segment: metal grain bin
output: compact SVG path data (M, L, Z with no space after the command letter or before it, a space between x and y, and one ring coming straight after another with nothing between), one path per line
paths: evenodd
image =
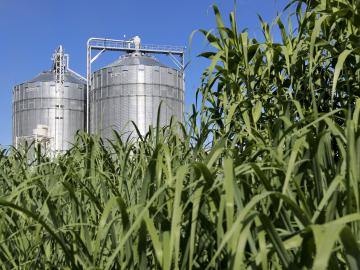
M112 129L117 130L126 137L130 134L136 135L131 121L135 122L141 134L145 134L148 130L150 126L155 127L157 122L157 114L160 101L163 101L160 117L160 125L163 126L169 124L171 116L175 116L179 122L183 120L184 95L183 86L183 73L161 63L154 58L139 52L135 52L121 57L111 64L93 73L90 94L90 129L91 133L99 134L104 138L112 138Z
M17 146L22 142L36 139L40 137L48 143L50 152L54 153L66 150L70 148L74 140L75 133L79 130L84 130L85 126L85 112L86 82L81 76L68 68L68 56L63 54L61 45L55 55L54 53L54 64L52 69L41 73L33 79L15 86L13 89L13 144Z

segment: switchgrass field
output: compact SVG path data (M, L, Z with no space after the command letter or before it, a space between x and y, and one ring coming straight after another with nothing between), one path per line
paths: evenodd
M95 136L79 133L74 148L50 161L39 147L35 154L27 148L2 150L0 156L0 264L2 269L277 269L360 269L360 186L360 2L356 0L330 0L306 1L294 0L285 9L295 11L286 24L278 17L271 25L259 19L264 33L260 41L250 37L248 32L237 29L234 13L229 14L229 21L221 16L216 5L214 11L217 27L214 31L200 30L214 49L201 55L209 59L209 66L204 72L202 83L197 92L197 99L184 126L174 121L168 127L151 130L136 141L127 141L114 131L114 141L106 142ZM273 41L271 27L280 30L281 41Z

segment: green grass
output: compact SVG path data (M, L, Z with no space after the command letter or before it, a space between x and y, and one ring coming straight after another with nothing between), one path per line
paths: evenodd
M184 126L175 122L165 128L152 130L138 141L124 141L116 132L111 143L104 142L94 135L78 134L77 142L71 150L53 160L48 159L41 151L32 152L25 149L0 151L0 264L3 269L42 269L57 268L80 269L348 269L360 269L360 203L359 192L360 170L360 49L359 0L322 1L294 1L287 10L296 10L289 22L296 20L297 29L293 30L290 23L285 27L279 16L271 26L261 20L264 36L261 41L249 38L247 31L238 31L234 13L230 14L229 27L224 23L218 9L213 7L218 28L213 31L200 30L214 49L201 55L211 60L197 93L198 101ZM283 36L281 42L274 42L271 36L271 27L277 27Z

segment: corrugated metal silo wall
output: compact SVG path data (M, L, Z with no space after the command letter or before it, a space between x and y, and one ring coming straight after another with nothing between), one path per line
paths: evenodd
M183 121L184 100L183 81L182 73L175 69L159 66L133 65L128 66L116 66L104 68L95 72L92 77L92 89L90 93L90 107L91 115L90 120L91 132L99 134L104 138L113 138L112 129L117 130L126 137L131 133L135 134L131 121L135 122L141 134L146 134L150 125L156 127L158 107L162 99L163 103L161 108L160 127L169 124L172 115L176 116L178 121Z
M47 125L49 129L50 143L51 150L55 150L55 146L57 143L57 150L63 151L69 149L74 141L74 137L77 130L84 130L85 108L86 87L84 84L80 84L65 82L59 94L56 93L55 86L55 82L30 82L15 86L13 90L13 144L15 145L16 141L16 137L31 136L38 124Z

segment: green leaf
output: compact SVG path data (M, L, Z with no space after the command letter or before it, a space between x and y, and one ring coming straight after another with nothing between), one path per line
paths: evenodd
M339 238L340 233L343 229L343 226L336 224L326 224L322 225L312 225L311 227L314 236L316 248L316 255L313 264L313 270L323 270L328 269L329 261L331 255L333 251L335 243Z
M340 75L341 70L342 71L344 63L347 57L351 54L353 50L347 50L349 49L345 50L339 55L335 68L333 80L332 87L331 99L331 103L333 103L334 98L338 80Z
M359 245L356 239L348 226L345 226L341 232L340 235L341 241L344 247L344 251L346 260L347 262L347 266L352 270L360 269L360 252Z

